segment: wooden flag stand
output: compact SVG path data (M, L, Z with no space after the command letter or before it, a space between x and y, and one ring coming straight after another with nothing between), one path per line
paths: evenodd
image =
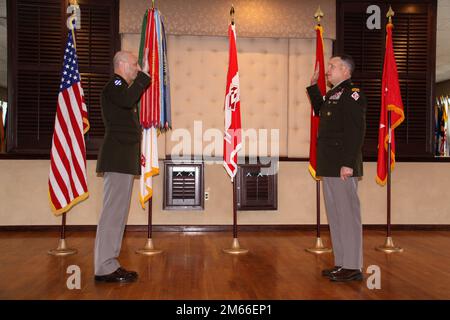
M237 214L236 193L236 188L234 180L233 180L232 184L233 190L233 240L231 248L224 249L222 250L226 253L233 254L243 254L248 252L250 250L242 248L241 248L238 240L237 219Z
M153 255L158 254L164 252L161 250L155 249L153 244L152 235L152 198L150 198L148 202L148 221L147 240L145 245L143 248L136 250L137 255L138 254L147 255Z
M388 111L388 121L387 121L389 136L388 140L387 161L387 236L384 245L374 248L378 251L381 251L387 253L392 253L403 252L403 248L395 246L391 234L391 164L390 166L391 159L391 111Z
M66 213L62 213L62 218L61 233L59 241L58 246L56 249L52 249L48 251L48 254L55 256L65 256L75 254L77 253L77 250L75 249L68 248L65 239L65 235L66 217Z

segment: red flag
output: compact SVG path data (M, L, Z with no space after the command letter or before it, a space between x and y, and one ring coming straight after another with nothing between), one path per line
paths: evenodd
M323 30L322 26L318 25L315 27L316 33L316 51L315 70L319 67L319 76L317 84L323 97L326 93L325 70L324 58L323 39ZM312 176L316 179L317 149L317 138L319 123L320 120L319 115L315 115L312 106L311 109L311 114L310 137L309 170Z
M390 133L391 149L391 171L395 167L395 142L394 129L402 123L404 119L404 114L398 78L397 68L394 53L392 39L392 32L393 24L388 23L386 27L387 34L386 37L386 48L383 71L381 99L381 110L379 126L378 151L377 172L376 180L378 184L385 185L387 178L387 151L389 138L388 121L388 111L391 111Z
M224 166L232 181L237 171L237 155L242 146L241 143L241 128L240 105L240 93L238 67L237 57L236 40L235 26L231 23L228 30L229 40L229 64L227 76L227 80L225 100L224 106L225 114L224 150L223 152L224 160Z
M64 54L64 60L59 94L58 99L51 153L51 164L49 178L49 196L51 208L56 216L69 210L72 206L88 197L86 170L86 153L85 142L83 134L89 130L89 126L85 101L79 73L74 38L69 30L67 45Z

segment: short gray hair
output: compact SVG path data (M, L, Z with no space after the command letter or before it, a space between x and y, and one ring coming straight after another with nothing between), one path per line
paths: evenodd
M350 74L354 74L353 73L355 69L355 63L353 59L350 55L342 54L344 55L335 55L331 58L340 58L345 65L346 65L350 72Z

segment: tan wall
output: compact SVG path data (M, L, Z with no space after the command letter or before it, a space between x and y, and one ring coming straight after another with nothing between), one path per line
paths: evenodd
M437 97L446 96L450 96L450 80L445 80L447 81L443 81L436 84L435 92L435 96Z
M450 188L448 184L450 180L450 163L397 163L397 167L393 174L392 197L392 224L450 224ZM1 160L0 165L0 225L59 225L62 218L53 216L48 203L47 192L47 181L49 166L49 160ZM281 162L279 172L278 211L260 211L238 212L239 224L315 224L315 184L309 175L306 162ZM163 175L155 177L155 190L153 210L154 223L160 225L232 225L231 183L221 165L205 165L205 190L210 193L210 200L205 201L205 211L162 211L162 193ZM377 163L364 163L365 177L360 183L359 192L361 201L363 224L384 224L386 220L386 188L379 187L374 180ZM102 179L94 174L96 161L90 160L88 164L88 185L90 197L72 209L67 216L69 225L96 225L100 212L102 203ZM145 225L147 221L147 212L142 209L138 201L138 180L136 180L134 188L128 225ZM324 208L322 220L326 222Z
M194 35L227 36L227 28L230 18L229 14L231 3L235 8L235 19L238 35L242 37L272 37L295 38L315 38L314 26L315 24L314 15L319 5L325 16L321 22L326 31L324 37L330 39L336 39L335 27L336 23L336 8L334 0L238 0L231 1L225 0L198 0L194 1L178 0L168 0L160 1L156 0L156 5L164 17L166 32L172 35ZM120 0L120 33L125 34L129 33L140 34L144 12L152 2L148 0Z

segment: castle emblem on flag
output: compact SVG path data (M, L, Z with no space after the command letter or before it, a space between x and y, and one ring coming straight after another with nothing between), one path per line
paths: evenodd
M239 90L239 78L238 73L232 78L232 83L226 96L225 101L226 106L226 110L235 111L237 102L240 101Z

